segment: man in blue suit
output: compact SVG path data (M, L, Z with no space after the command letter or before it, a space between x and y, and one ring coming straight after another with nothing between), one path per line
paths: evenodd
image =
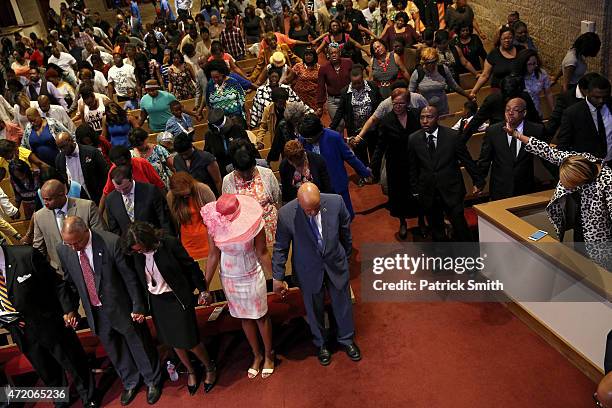
M348 175L344 166L345 160L356 171L361 178L367 178L372 176L371 170L364 165L355 155L346 144L339 133L330 129L324 128L319 118L315 114L310 114L305 116L299 130L301 135L300 140L307 151L314 152L321 155L325 159L330 177L333 189L335 193L341 195L351 218L354 218L354 213L349 193L348 182L349 182Z
M301 288L308 321L315 345L318 349L318 359L323 366L330 364L331 356L324 330L324 305L325 289L329 293L337 327L337 342L343 345L348 356L354 361L359 361L361 357L360 350L353 341L354 327L349 286L349 260L352 248L349 213L341 197L335 194L321 194L314 183L305 183L298 189L298 197L285 205L279 211L276 235L272 260L274 291L284 297L287 286L284 281L286 264L291 243L293 252L293 271Z

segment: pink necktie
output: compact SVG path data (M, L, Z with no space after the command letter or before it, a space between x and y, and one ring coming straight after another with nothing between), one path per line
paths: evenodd
M81 267L83 276L85 282L91 305L96 306L101 305L101 302L98 296L97 291L95 286L94 273L87 256L85 250L84 250L79 253Z

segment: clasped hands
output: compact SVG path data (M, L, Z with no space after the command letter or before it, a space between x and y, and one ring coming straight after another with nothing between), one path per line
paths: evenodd
M198 297L198 305L205 305L207 306L211 304L212 297L209 291L201 291Z

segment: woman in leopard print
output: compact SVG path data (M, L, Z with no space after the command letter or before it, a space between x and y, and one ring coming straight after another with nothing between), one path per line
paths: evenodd
M564 232L566 216L565 211L565 204L567 196L577 191L580 191L580 206L585 245L588 254L594 261L612 271L612 171L609 162L602 164L601 160L587 153L566 152L552 148L546 143L535 138L526 136L514 129L510 134L526 145L524 150L560 166L560 180L546 209L549 219L560 237Z

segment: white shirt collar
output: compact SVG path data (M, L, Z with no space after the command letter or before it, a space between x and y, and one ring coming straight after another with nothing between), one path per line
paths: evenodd
M437 127L436 128L434 132L429 132L425 131L426 136L427 135L431 135L430 134L434 136L434 139L437 139L438 132L439 128L439 126Z
M89 254L92 254L93 249L92 248L92 235L91 230L88 230L89 237L88 238L88 242L83 250L84 251L87 253L90 260L91 263L92 261L91 257L89 257ZM82 251L77 251L79 255Z
M524 121L523 121L516 127L516 130L520 131L518 132L522 134L524 133Z
M585 99L589 108L590 111L592 112L596 112L597 110L597 109L594 105L593 106L590 102L588 98L589 97L585 97Z
M66 158L69 159L74 158L78 158L79 156L79 147L77 142L75 149L71 155L67 155Z
M134 194L135 186L135 182L133 179L132 183L132 187L128 193L124 195L122 194L124 197L130 196Z

